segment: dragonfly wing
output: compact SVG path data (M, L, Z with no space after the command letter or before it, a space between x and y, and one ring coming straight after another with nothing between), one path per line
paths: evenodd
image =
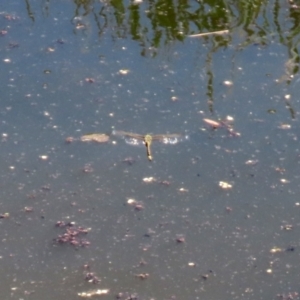
M170 145L174 144L178 144L176 143L180 142L180 138L178 137L166 137L162 139L162 142L165 144L172 144Z
M119 136L125 138L132 138L140 140L144 140L144 136L139 134L123 131L114 130L112 133L114 135Z
M113 135L118 136L124 139L127 144L133 145L135 146L144 145L144 136L137 134L129 132L121 131L114 130L112 133Z
M123 137L124 137L129 134L128 132L116 130L113 130L112 133L112 135Z
M164 135L158 136L155 139L160 141L165 144L168 144L173 145L186 140L188 139L188 136L184 136L179 134L170 134L168 135Z
M135 139L137 138L127 137L126 135L125 140L125 142L128 144L135 146L139 146L144 145L144 141L143 140Z

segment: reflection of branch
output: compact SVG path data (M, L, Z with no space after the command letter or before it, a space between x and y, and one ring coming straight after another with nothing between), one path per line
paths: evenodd
M288 99L286 96L285 99L286 106L290 113L292 119L295 119L296 113L289 100L289 96Z
M32 11L31 12L31 7L29 2L27 1L29 0L24 1L26 2L26 8L28 15L33 22L35 21L34 15Z
M294 44L292 38L289 37L286 42L286 46L288 47L289 53L289 59L286 61L285 66L285 74L280 77L280 78L275 80L277 83L281 83L285 81L287 85L291 83L292 80L299 71L299 66L300 58L297 47L297 43Z
M208 98L207 102L210 113L214 113L214 83L215 73L212 68L213 62L213 56L221 47L226 45L227 41L226 38L220 37L218 38L212 38L213 42L212 48L211 49L207 51L207 55L205 67L206 71L207 79L207 90L206 94ZM228 30L224 30L222 31L218 31L221 32L228 32Z
M209 54L206 61L207 65L206 64L207 82L207 91L206 95L208 96L208 106L210 113L213 113L214 111L214 90L213 86L214 78L214 74L212 70L212 52L208 51Z
M94 18L98 28L98 36L101 37L104 32L104 30L107 26L108 25L107 18L104 12L103 12L105 8L105 6L103 6L99 12L99 16L103 17L104 21L102 26L101 23L99 19L97 14L95 12L94 14Z
M228 31L230 30L222 30L220 31L208 32L196 34L188 35L188 37L200 37L212 35L222 35L230 32Z

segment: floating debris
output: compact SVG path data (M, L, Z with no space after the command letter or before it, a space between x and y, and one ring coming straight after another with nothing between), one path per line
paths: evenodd
M144 206L142 202L139 202L134 205L134 209L137 211L140 211L144 209Z
M231 189L232 187L232 185L227 182L223 181L221 181L220 180L219 185L222 189Z
M235 119L231 116L227 116L225 120L218 120L218 121L206 118L203 119L204 122L212 127L213 129L222 128L222 127L226 129L231 136L241 136L241 134L233 129L233 125L231 124L234 120Z
M277 167L275 167L275 171L281 173L281 174L287 171L283 168Z
M104 143L109 141L109 136L105 134L101 133L93 133L95 134L90 134L84 135L80 137L80 141L85 142L91 142Z
M96 289L98 290L93 290L85 292L78 293L78 296L84 298L89 298L94 296L105 295L109 293L109 289Z
M33 212L34 211L33 207L26 207L28 206L24 207L24 211L27 212Z
M267 275L268 274L272 274L273 272L274 271L270 268L266 270Z
M127 204L132 205L136 204L138 202L134 199L131 198L127 200Z
M284 249L276 247L275 247L271 249L270 248L270 253L280 253L284 251Z
M277 294L277 297L281 299L282 300L290 300L299 299L299 293L297 292L289 292L285 294Z
M252 166L256 165L259 161L257 160L248 160L244 163L247 165L251 165Z
M224 80L226 81L223 81L223 84L226 86L232 86L233 84L233 82L228 80Z
M72 143L76 141L87 142L92 142L103 143L108 142L110 138L109 137L107 134L101 133L92 133L94 134L89 134L81 136L80 138L76 138L71 136L66 138L65 141L67 144Z
M4 18L9 21L14 21L19 19L19 17L13 14L6 14L5 13ZM1 13L2 15L2 12Z
M94 272L87 272L85 275L85 280L90 283L96 284L100 282L101 281L99 277L98 278Z
M71 143L75 141L76 139L73 137L67 137L65 140L66 143Z
M185 237L182 235L177 235L176 240L176 242L180 244L181 243L185 243Z
M286 225L282 225L281 228L283 230L289 231L293 229L293 225L289 224L284 224Z
M284 184L289 183L289 180L282 178L280 180L281 183L286 183Z
M171 182L167 180L161 180L163 181L159 181L159 185L160 184L164 186L168 186L166 187L170 186Z
M145 177L144 179L143 177L143 182L149 183L156 182L156 179L153 177Z
M201 275L202 279L207 280L209 278L210 274L203 274Z
M135 276L143 280L147 279L149 276L149 274L147 273L142 273L138 274L135 274Z
M82 235L86 235L91 229L92 228L84 228L80 226L76 226L76 222L70 222L66 223L63 221L59 221L57 222L56 222L55 226L61 228L65 228L66 232L64 234L60 235L59 236L53 240L58 244L69 244L75 247L82 247L90 245L90 242L85 239L80 238Z
M86 26L84 24L78 23L75 28L78 30L86 28Z
M277 127L280 129L286 130L291 129L291 125L289 124L282 124Z
M227 206L226 206L225 210L227 213L231 213L233 210L231 207Z
M218 128L222 126L223 125L219 122L211 119L204 118L203 121L214 128Z
M41 155L38 157L42 160L48 160L49 157L46 155Z
M127 75L130 71L129 69L120 69L119 72L119 74L123 75Z
M7 212L3 214L0 214L0 219L5 219L9 218L10 214Z
M226 115L226 120L230 122L233 122L234 120L234 118L233 117L228 115L227 117Z
M95 79L93 78L88 77L90 78L85 78L85 81L89 83L94 83L95 81Z
M229 30L222 30L220 31L209 32L194 34L187 36L189 37L193 37L191 38L197 37L201 37L213 35L221 35L229 33Z
M55 52L55 48L51 47L48 47L47 50L47 52Z
M94 170L92 166L90 165L92 164L87 164L89 163L85 164L83 168L82 167L82 172L85 173L92 173Z
M133 206L133 207L136 211L140 211L144 209L144 206L142 202L138 201L137 201L134 199L128 199L127 202L128 205Z

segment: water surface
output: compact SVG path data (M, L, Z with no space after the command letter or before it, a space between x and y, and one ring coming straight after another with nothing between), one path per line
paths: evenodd
M0 207L2 234L0 283L3 299L78 299L77 293L94 289L110 289L103 299L114 299L119 292L125 299L184 299L282 299L299 292L298 213L299 148L298 144L299 110L298 88L299 84L298 31L299 7L292 1L225 1L177 2L165 1L134 3L116 1L106 2L86 1L62 2L12 1L0 5L1 117L1 196ZM114 129L146 134L180 133L190 138L176 145L152 144L153 162L148 162L145 148L131 146L113 136L109 143L65 143L67 137L79 138L87 133L105 133L110 135ZM73 222L90 232L74 236L79 245L56 241L72 226L56 227L56 221ZM212 129L203 119L225 120L229 116L233 118L232 126L241 136L232 136L225 127ZM229 29L227 34L191 39L190 34L215 31ZM91 272L102 280L94 285L84 278ZM219 181L230 183L232 189L221 189ZM81 246L81 241L88 241L91 245ZM276 247L283 251L270 253Z

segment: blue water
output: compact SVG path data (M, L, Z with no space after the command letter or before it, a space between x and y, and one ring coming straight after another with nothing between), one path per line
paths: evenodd
M0 37L1 134L0 215L9 213L9 218L1 218L0 288L3 299L78 299L77 293L95 289L109 289L110 293L102 299L114 299L118 293L138 294L140 299L276 299L276 295L299 291L298 215L299 173L298 118L300 106L298 97L299 76L296 71L290 83L283 75L290 76L287 65L290 56L285 42L280 40L271 26L266 46L254 40L247 44L246 32L239 26L220 38L186 38L181 42L175 40L156 48L146 47L132 39L126 26L118 27L113 18L117 11L103 3L88 6L87 12L81 6L76 14L74 2L59 3L32 1L26 5L13 0L0 5L0 29L8 32ZM67 144L64 139L94 132L110 134L115 129L141 133L181 133L190 137L187 141L174 145L152 144L153 162L148 162L145 147L134 147L113 136L108 144L82 143L78 141ZM54 227L57 221L72 222L91 230L85 237L91 244L87 247L76 247L66 244L58 244L53 240L65 232L65 228ZM204 118L225 120L228 115L234 118L233 127L242 136L232 137L225 128L212 129L204 122ZM86 265L102 280L95 285L85 281ZM108 19L100 18L100 23L95 22L99 6L106 7ZM281 26L286 19L286 2L280 0ZM128 204L128 199L134 199L144 207L141 211ZM226 190L219 187L219 181L229 182L233 188ZM227 38L229 47L223 47L217 44ZM155 182L147 183L142 179L154 176ZM269 252L275 246L283 251L275 254ZM146 280L139 279L138 274L150 274ZM282 124L289 124L291 129L281 129ZM178 237L184 237L185 243L177 243ZM249 160L258 161L255 165L245 164ZM284 225L293 225L292 230L285 230ZM274 9L272 1L266 9ZM143 46L146 54L141 55Z

